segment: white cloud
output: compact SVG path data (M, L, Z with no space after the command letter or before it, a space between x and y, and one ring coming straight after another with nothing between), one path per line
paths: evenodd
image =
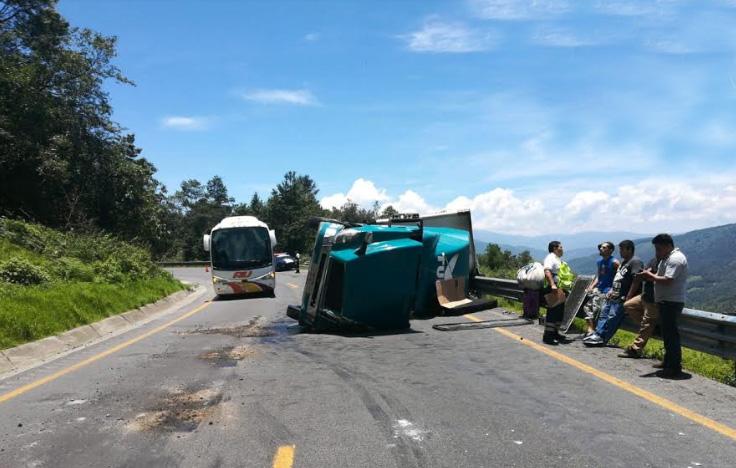
M376 201L380 204L387 202L389 198L386 193L386 190L377 188L373 182L362 178L355 180L347 194L337 193L323 198L320 202L321 206L326 209L335 208L339 208L349 201L355 203L364 208L370 208Z
M339 208L343 206L348 200L345 194L341 193L337 193L332 195L324 197L320 201L320 205L325 209Z
M184 116L166 116L161 121L161 125L166 128L184 131L191 131L206 130L211 125L211 119L206 117Z
M545 212L542 200L538 198L521 199L514 195L513 191L501 188L497 188L470 198L463 196L458 197L446 205L445 209L452 211L462 209L470 209L473 219L474 229L491 230L501 232L524 234L534 233L544 225Z
M490 49L496 44L495 34L489 31L482 32L472 29L461 23L449 23L440 21L436 19L429 19L420 30L409 33L400 37L405 40L409 49L415 52L442 53L461 53L478 52Z
M261 89L255 90L241 94L241 97L246 100L266 104L285 104L305 106L312 106L320 104L309 90L301 89L294 90L278 89Z
M685 55L700 52L697 48L690 44L687 44L679 40L663 39L651 39L644 42L644 47L650 51L660 53L672 55Z
M471 8L477 16L485 19L502 20L517 20L546 19L563 14L570 10L570 6L569 2L562 0L548 0L544 1L536 0L470 0Z
M419 194L412 190L408 190L399 196L398 200L393 203L390 203L397 211L405 213L419 213L422 214L437 211L425 201Z
M532 42L541 45L551 47L573 48L578 47L592 46L597 45L597 42L587 38L580 37L569 31L562 29L547 29L537 31L532 38Z
M578 219L583 216L588 216L594 211L601 210L601 207L606 205L610 198L608 194L604 192L584 191L575 194L565 207L564 211L566 219Z
M460 195L449 202L441 209L449 211L471 209L475 229L513 234L534 235L556 232L578 232L596 230L629 230L639 232L681 232L711 226L736 222L736 185L726 182L736 179L736 174L725 174L716 179L650 179L608 190L591 191L587 190L575 191L553 190L533 192L519 192L499 187L474 195ZM364 193L363 207L370 207L374 201L382 199L381 208L391 205L401 212L417 212L421 214L434 212L438 210L415 191L407 188L399 197L392 197L369 180L357 179L349 192L355 196ZM351 197L343 194L335 194L322 200L322 207L340 206Z
M662 11L662 7L666 6L666 2L647 0L642 0L612 1L609 0L597 2L596 7L599 11L605 14L617 16L643 16L655 14Z

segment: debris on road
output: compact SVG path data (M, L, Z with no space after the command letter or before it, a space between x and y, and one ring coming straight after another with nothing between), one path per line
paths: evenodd
M168 432L190 432L196 429L200 423L211 416L222 400L222 394L218 389L208 388L196 391L190 391L182 390L176 391L164 397L160 404L150 410L139 414L126 425L127 430L135 432L159 431Z
M199 357L200 359L211 362L220 367L234 367L237 363L239 361L256 354L256 352L252 347L246 346L237 346L235 347L228 347L218 350L202 353Z
M424 440L425 436L428 432L428 431L419 428L413 423L405 419L398 419L393 426L394 432L394 438L398 438L402 436L406 437L416 442L420 442Z
M250 337L266 337L275 335L274 331L260 324L261 317L259 316L252 319L246 324L236 324L225 327L199 328L185 333L190 334L212 334L225 335L239 338Z

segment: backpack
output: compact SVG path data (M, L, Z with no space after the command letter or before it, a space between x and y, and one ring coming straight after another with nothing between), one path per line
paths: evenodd
M542 264L538 262L534 262L520 268L517 273L517 281L523 288L533 290L538 290L542 288L545 279L544 268Z

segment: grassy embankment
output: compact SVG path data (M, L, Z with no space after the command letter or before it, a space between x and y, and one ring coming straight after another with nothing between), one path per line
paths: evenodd
M707 377L732 386L736 386L736 376L734 376L734 362L709 354L683 347L683 369ZM663 341L653 337L648 343L644 351L644 356L649 358L662 360L664 355ZM609 344L623 348L629 345L634 341L636 334L625 330L619 329L609 343ZM499 306L522 314L522 307L520 303L499 298ZM575 318L570 330L582 333L586 329L585 321L580 318ZM539 312L544 314L543 307Z
M37 225L0 218L0 350L52 335L120 313L155 301L184 287L172 276L156 267L146 250L105 235L73 234L63 233Z

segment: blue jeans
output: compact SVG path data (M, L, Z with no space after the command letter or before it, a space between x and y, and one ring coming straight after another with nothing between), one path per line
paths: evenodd
M624 316L624 311L623 302L616 300L612 301L606 300L602 308L596 328L596 332L603 340L606 344L611 339L620 326Z

